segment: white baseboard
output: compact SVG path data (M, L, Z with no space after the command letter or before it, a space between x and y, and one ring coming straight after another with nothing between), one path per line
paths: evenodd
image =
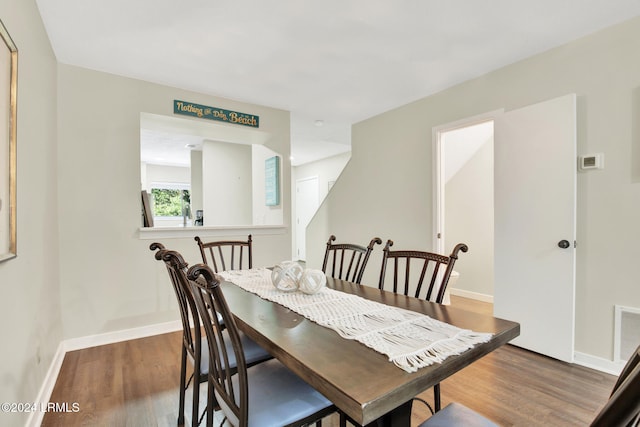
M42 385L36 398L35 402L48 402L54 387L65 356L64 345L62 341L59 345L48 370ZM44 412L40 411L34 411L30 413L25 426L29 427L31 426L35 427L40 426L43 420Z
M456 288L450 288L449 292L452 295L463 297L480 301L484 302L493 303L493 296L491 295L478 293L465 290Z
M619 376L626 362L617 362L579 352L574 352L574 363L583 366L593 369L616 376Z
M182 326L180 320L174 321L106 333L84 337L70 339L61 341L51 363L38 394L35 402L43 404L48 403L64 360L66 352L129 340L182 330ZM30 413L30 415L25 425L27 427L37 427L41 425L45 413L41 411L35 411Z
M69 339L64 341L64 348L65 352L124 341L128 340L141 338L175 331L182 330L182 326L180 320L174 321L123 330L83 337Z

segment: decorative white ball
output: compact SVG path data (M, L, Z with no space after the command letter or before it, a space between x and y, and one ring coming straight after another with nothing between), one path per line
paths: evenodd
M282 270L282 264L278 264L274 266L271 271L271 280L274 285L275 286L277 279L278 281Z
M303 273L303 268L296 261L285 261L275 266L272 271L271 278L273 285L278 289L284 291L293 291L298 289L298 283Z
M320 291L326 284L326 276L324 272L320 270L310 269L306 269L303 273L301 278L299 282L299 289L303 292L307 294L314 294Z

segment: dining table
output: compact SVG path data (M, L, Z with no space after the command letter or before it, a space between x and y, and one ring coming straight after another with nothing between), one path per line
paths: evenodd
M448 356L444 361L423 367L414 372L407 372L389 361L388 357L354 340L346 339L333 330L322 326L279 304L262 298L227 281L221 283L225 298L239 328L290 369L334 403L336 407L352 420L362 426L371 425L401 427L410 426L412 399L425 391L518 336L520 332L520 325L515 322L461 309L450 305L443 305L386 291L373 287L327 277L326 287L391 306L422 313L434 319L465 329L492 334L488 341L477 344L460 354Z

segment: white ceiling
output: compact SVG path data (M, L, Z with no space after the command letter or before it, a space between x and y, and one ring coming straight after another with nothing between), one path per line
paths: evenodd
M55 53L59 62L247 102L292 111L292 154L300 158L317 147L349 148L351 124L423 97L640 14L640 0L335 0L244 0L226 1L204 0L36 0ZM315 126L315 120L323 120L324 127Z

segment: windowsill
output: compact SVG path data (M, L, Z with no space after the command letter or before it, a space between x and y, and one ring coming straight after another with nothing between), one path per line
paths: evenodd
M246 235L250 234L255 235L262 235L285 234L288 228L286 225L248 225L246 226L193 226L185 227L181 226L177 227L143 227L139 229L139 237L141 240L162 238L192 238L196 236L205 237L217 237Z

